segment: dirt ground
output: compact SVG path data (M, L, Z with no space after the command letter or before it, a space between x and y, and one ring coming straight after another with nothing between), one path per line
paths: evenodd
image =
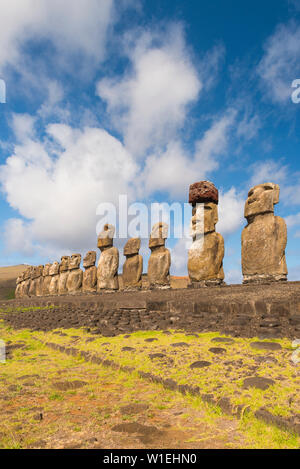
M135 373L128 373L85 361L80 355L70 356L44 345L46 340L70 338L77 343L93 343L95 337L82 331L76 336L73 330L56 331L56 333L21 330L17 331L0 321L0 337L6 344L6 362L0 365L0 448L71 448L127 449L154 448L178 449L257 448L299 448L300 440L297 436L262 422L247 414L238 419L224 415L219 408L203 402L200 398L165 389L162 385L148 382Z

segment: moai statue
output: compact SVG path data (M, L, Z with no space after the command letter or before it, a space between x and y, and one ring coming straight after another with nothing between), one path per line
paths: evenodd
M22 285L24 281L24 272L18 276L16 280L15 298L18 299L18 298L22 298Z
M105 224L103 231L98 235L98 247L101 251L100 259L99 259L97 271L97 291L112 292L119 289L118 273L119 261L119 253L117 248L113 246L113 238L115 231L114 225Z
M67 282L69 274L69 269L70 257L68 256L62 256L61 258L61 262L59 268L59 274L58 292L60 295L67 294L68 292L67 286Z
M171 262L171 257L170 252L165 246L165 241L168 235L168 225L162 222L158 222L153 226L150 237L149 242L149 246L151 253L148 263L148 280L150 289L158 288L159 289L166 289L170 288L170 273L169 273Z
M49 275L51 276L51 280L49 286L49 293L51 296L58 295L59 277L59 263L56 261L50 266L49 271Z
M222 235L215 231L215 226L218 221L218 191L212 182L207 181L195 182L190 186L189 195L189 203L193 206L191 224L191 235L193 242L188 254L188 269L189 277L191 282L189 286L195 288L222 284L224 279L223 263L224 251L224 241Z
M49 273L49 272L51 265L52 264L47 264L44 266L43 273L43 296L45 296L49 295L49 291L50 283L52 278Z
M242 232L242 263L243 283L257 283L267 281L283 281L287 280L287 269L285 257L285 250L287 242L287 230L285 221L280 216L274 216L274 205L279 202L279 185L272 183L265 183L254 186L249 192L245 205L244 215L248 223Z
M35 292L36 296L40 297L43 296L43 271L44 267L45 266L41 265L37 267L36 266L36 271L35 288Z
M85 270L83 274L82 291L87 293L92 292L96 292L97 290L97 267L95 266L96 260L96 252L94 251L89 251L84 258L83 263Z
M25 271L23 274L23 279L24 279L21 285L21 289L20 291L21 297L28 297L29 295L29 290L31 282L31 272L33 268L32 266L29 266Z
M80 292L82 287L83 273L83 272L80 268L81 258L81 254L73 254L71 257L69 264L69 273L67 281L67 289L69 294L74 294Z
M138 290L142 288L143 259L139 252L141 241L138 237L129 239L124 247L124 255L126 256L126 260L123 266L123 272L122 277L124 290L130 291L131 290Z
M31 298L32 297L36 296L37 278L39 277L39 274L38 267L34 266L33 268L32 266L30 277L30 284L28 294Z

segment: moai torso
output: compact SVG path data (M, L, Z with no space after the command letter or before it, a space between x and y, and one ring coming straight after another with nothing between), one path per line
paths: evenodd
M34 268L32 267L28 267L25 271L23 276L24 280L21 285L21 289L20 291L21 297L28 297L29 295L29 290L31 282L31 270Z
M59 270L59 272L58 293L61 295L66 294L68 293L67 282L69 274L69 267L70 257L68 256L62 256L60 265Z
M22 273L17 279L16 281L15 298L17 299L22 297L22 284L24 281L24 277Z
M189 202L192 204L193 208L191 224L191 235L193 242L188 254L188 272L192 287L202 286L217 285L222 284L224 279L223 263L224 251L224 241L222 235L215 231L215 226L218 220L218 192L214 185L208 181L201 181L190 186Z
M43 296L43 271L44 267L45 266L41 265L37 267L37 271L36 286L35 285L36 291L36 296L40 297Z
M126 244L124 248L124 255L126 256L126 260L123 266L123 272L122 277L124 290L134 290L143 288L142 287L143 258L139 255L139 251L141 242L139 238L131 238Z
M82 271L79 267L80 267L81 259L81 255L79 254L73 254L71 257L69 265L69 274L67 280L67 287L68 293L73 293L71 294L79 293L82 289L83 272Z
M83 276L82 291L87 293L92 292L96 292L97 288L97 267L95 266L96 258L96 252L94 251L89 251L86 255L83 262L83 265L85 269Z
M37 267L33 267L31 270L30 282L28 294L31 298L32 297L36 296L37 288L37 282L38 272Z
M171 257L170 252L165 246L165 239L167 238L168 230L168 224L160 222L153 226L149 241L149 247L151 250L151 254L148 263L148 273L147 275L150 288L170 288L170 273Z
M272 183L266 183L255 186L248 192L248 198L245 205L245 216L249 224L243 229L242 236L242 265L243 279L244 283L266 281L287 280L287 269L285 257L285 250L287 242L287 230L285 222L282 218L274 215L274 204L278 203L279 199L279 186Z
M119 289L118 273L119 261L119 253L117 248L113 246L113 239L115 228L111 225L106 224L104 227L103 231L99 234L98 239L98 247L101 251L100 259L99 259L97 271L97 291L113 291Z
M49 286L49 294L53 296L58 295L59 274L59 264L56 260L51 266L49 270L49 275L51 276L51 280Z
M51 266L51 264L47 264L44 266L43 273L43 296L45 296L49 295L49 290L51 279L52 278L49 274L49 270Z

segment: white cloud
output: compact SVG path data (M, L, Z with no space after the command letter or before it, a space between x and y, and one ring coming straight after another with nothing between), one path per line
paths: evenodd
M53 139L57 146L55 155L51 153L51 147L47 138L43 141L36 141L28 138L15 148L14 154L7 159L5 165L1 166L0 179L2 188L11 207L17 210L27 221L9 220L6 227L7 238L20 252L24 251L24 237L19 235L21 229L26 233L26 251L28 251L28 243L40 245L45 249L77 250L96 247L96 206L102 202L113 202L117 204L119 193L127 193L130 199L132 192L130 185L137 169L133 159L120 142L103 130L98 128L73 129L65 125L55 124L47 127L48 138Z
M262 80L263 91L266 96L274 102L279 103L286 103L290 101L292 91L291 84L294 79L299 78L300 68L300 25L293 21L285 25L282 24L277 27L273 35L267 41L265 45L265 53L258 67L258 73Z
M156 191L162 191L167 192L174 197L183 197L192 181L205 179L207 175L219 167L218 157L226 152L229 136L236 115L233 110L229 110L226 114L211 124L211 126L204 134L202 138L195 143L195 151L193 155L184 150L180 142L174 141L168 144L165 151L157 152L147 157L142 175L140 180L141 194L146 195Z
M173 24L164 35L156 33L145 33L141 35L132 48L128 48L129 58L133 69L120 79L104 79L99 82L97 88L98 95L107 103L108 111L115 125L123 134L126 147L137 156L142 156L149 148L166 144L183 126L189 106L197 99L202 87L198 74L190 59L181 26Z
M114 18L114 0L66 0L62 2L58 0L9 0L0 0L0 70L7 64L15 65L20 60L22 50L27 41L31 39L37 40L46 39L51 41L54 46L61 54L82 53L91 57L98 61L104 58L107 31Z
M236 189L233 186L230 190L224 193L221 190L219 197L219 205L218 207L219 221L216 226L216 231L220 232L224 236L234 232L245 222L243 214L245 201L244 200L242 194L237 193Z
M270 159L264 161L253 164L250 168L252 174L250 182L252 186L263 183L268 182L281 183L286 181L288 174L288 165L283 165L281 161L275 161Z

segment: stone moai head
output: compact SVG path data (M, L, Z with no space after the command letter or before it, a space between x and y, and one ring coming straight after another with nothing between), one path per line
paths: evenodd
M81 254L73 254L70 259L69 266L69 270L79 269L80 268L81 258Z
M60 272L65 272L69 270L70 256L62 256L61 259L61 261L59 269Z
M149 244L149 248L152 250L156 248L161 246L165 246L165 240L167 239L168 235L168 224L163 222L157 222L153 227L150 235Z
M25 280L29 280L31 277L31 271L32 267L31 266L27 268L23 274L23 279Z
M41 265L36 268L37 277L42 277L43 275L44 265Z
M124 247L124 256L129 257L135 255L137 255L139 252L141 244L141 242L140 238L132 238L128 240Z
M248 197L245 204L244 213L245 218L250 219L255 216L261 214L274 212L274 205L279 202L279 194L280 190L278 184L270 183L264 183L252 187L248 193Z
M99 234L98 239L98 247L101 251L105 250L105 249L113 246L113 239L115 232L115 228L113 225L107 224L105 225L104 226L103 231Z
M86 268L94 266L96 262L96 252L94 251L88 251L83 260L83 267Z
M37 278L38 278L39 275L38 268L39 267L33 266L31 270L30 276L31 280L33 280Z
M51 276L58 275L59 273L59 263L56 261L50 266L49 271L49 275Z
M43 277L45 277L49 276L49 269L50 271L51 263L50 265L49 263L45 265L43 269Z
M215 226L218 221L218 190L211 181L200 181L191 185L189 191L189 203L193 206L190 230L190 234L194 241L198 235L200 235L215 231Z

